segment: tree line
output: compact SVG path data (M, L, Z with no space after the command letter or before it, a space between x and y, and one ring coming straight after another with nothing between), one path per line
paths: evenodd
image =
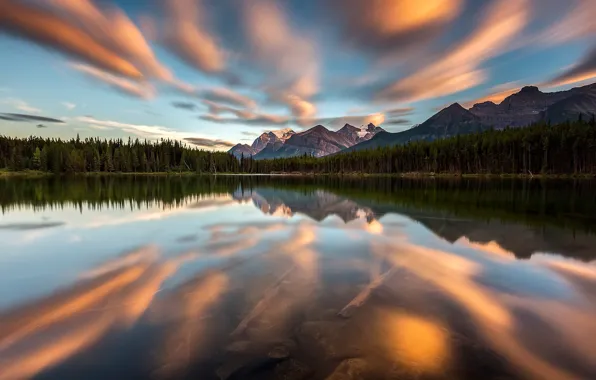
M58 174L67 173L100 172L110 173L115 172L131 173L136 172L146 173L169 172L193 172L200 173L239 172L239 161L225 152L211 152L189 147L177 141L163 140L153 142L128 139L126 142L121 139L102 140L95 138L65 140L30 137L25 139L0 136L0 167L13 171L36 170Z
M396 146L338 154L321 158L306 156L265 160L255 160L250 157L237 158L226 152L211 152L189 147L177 141L163 140L156 142L129 140L72 139L67 141L56 139L0 137L0 168L16 171L29 169L57 173L104 172L191 172L211 174L220 173L248 173L255 174L281 172L324 173L413 173L492 174L553 174L596 175L596 124L594 119L588 122L581 120L554 125L539 123L523 128L509 128L502 130L491 130L475 134L461 135L433 141L416 141Z
M596 174L596 123L593 118L588 122L580 120L554 125L546 123L538 123L522 128L507 128L503 130L489 130L481 133L461 135L432 141L414 141L406 144L361 151L342 153L321 158L304 156L300 157L257 161L243 158L241 167L244 172L257 173L282 172L349 173L414 173L489 174L515 174L592 175Z

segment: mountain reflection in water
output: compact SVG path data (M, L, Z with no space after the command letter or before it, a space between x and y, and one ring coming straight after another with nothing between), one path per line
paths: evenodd
M326 185L305 180L211 177L197 180L170 179L168 183L153 179L115 180L78 179L61 185L45 182L0 182L1 200L3 211L0 233L4 254L0 259L0 379L200 378L205 379L583 379L596 378L596 239L590 213L595 205L590 183L572 185L565 200L555 203L548 194L563 195L561 187L533 183L500 185L493 191L471 181L448 185L391 180L367 185L345 182ZM500 209L491 217L491 203L474 196L479 185ZM542 195L537 205L519 204L520 198L534 203L534 194ZM19 188L24 196L11 198Z

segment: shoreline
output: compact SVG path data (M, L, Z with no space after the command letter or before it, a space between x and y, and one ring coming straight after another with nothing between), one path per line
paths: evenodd
M422 172L400 173L361 173L357 172L347 173L324 173L290 172L252 173L215 173L177 172L96 172L74 173L64 173L56 174L51 172L33 171L28 170L24 171L14 171L0 170L0 178L7 178L16 177L20 178L61 177L79 177L83 176L87 177L102 176L154 176L161 177L184 176L258 176L301 177L360 177L373 178L378 177L424 179L434 178L463 179L467 178L488 179L596 179L596 175L592 174L518 174L503 173L499 174L453 173L432 173Z

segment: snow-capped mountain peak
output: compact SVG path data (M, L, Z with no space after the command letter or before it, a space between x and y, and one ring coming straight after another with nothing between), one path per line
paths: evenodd
M290 128L286 128L284 129L269 131L269 132L274 134L274 135L280 139L286 139L290 136L288 135L294 134L294 131Z

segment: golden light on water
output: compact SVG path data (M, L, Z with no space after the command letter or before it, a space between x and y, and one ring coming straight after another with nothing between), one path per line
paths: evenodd
M442 372L449 361L450 353L447 330L439 324L423 317L399 312L387 312L380 321L384 325L386 345L390 356L407 367L417 372L436 373Z

